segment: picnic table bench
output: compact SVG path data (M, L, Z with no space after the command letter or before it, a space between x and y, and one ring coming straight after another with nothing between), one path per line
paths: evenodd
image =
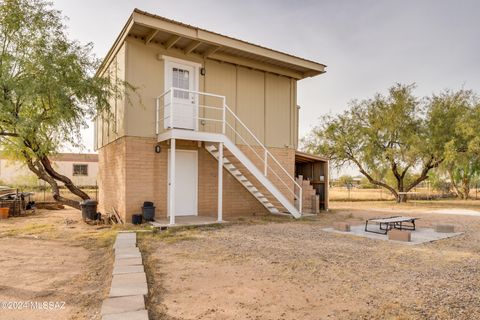
M365 223L365 231L380 234L387 234L388 231L392 229L406 230L410 230L415 231L415 222L418 218L411 217L397 216L390 216L392 217L377 218L367 219ZM373 222L379 225L379 231L375 230L368 230L368 224Z

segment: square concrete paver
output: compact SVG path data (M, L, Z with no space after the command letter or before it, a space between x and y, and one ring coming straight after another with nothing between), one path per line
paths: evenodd
M135 258L141 258L141 254L138 248L134 247L136 248L124 248L116 250L115 251L115 257L116 259Z
M123 274L134 273L144 272L144 268L143 265L135 265L131 266L115 266L113 270L113 275L119 274Z
M115 249L120 248L129 248L136 247L136 241L132 239L123 239L121 240L116 240L114 246Z
M109 297L116 297L134 295L146 295L148 291L145 272L138 273L122 274L113 275Z
M136 233L134 232L119 232L117 235L117 239L126 238L136 238Z
M145 309L145 301L143 295L137 295L133 296L129 296L121 297L109 298L103 301L101 312L102 315L129 312L143 310Z
M138 247L120 247L122 248L115 249L115 254L123 254L134 253L138 253L140 252Z
M119 258L117 257L116 261L115 259L114 267L125 266L131 266L142 265L142 259L141 257L131 258Z
M111 314L103 315L102 318L104 320L148 320L148 314L147 310L139 310L141 311L125 312L126 313Z

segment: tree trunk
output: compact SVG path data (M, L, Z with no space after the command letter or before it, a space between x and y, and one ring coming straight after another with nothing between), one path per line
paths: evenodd
M407 194L405 193L403 177L398 177L397 180L397 185L398 195L396 199L397 201L397 203L406 203L407 201Z
M407 194L403 193L399 193L397 199L396 198L397 202L398 203L406 203L407 201Z
M65 176L60 174L54 170L48 157L44 156L40 158L40 160L46 172L49 175L56 180L60 181L64 183L65 187L75 195L79 197L83 200L91 199L90 198L90 196L75 185L69 178Z
M459 187L455 180L454 175L452 170L450 169L448 172L454 191L456 194L460 199L464 199L464 195L462 191Z
M80 210L80 202L70 199L61 196L59 187L55 179L54 179L47 173L42 164L38 160L34 162L31 158L27 158L27 165L32 172L36 174L38 178L46 182L50 185L52 189L52 193L54 200L64 205Z
M464 196L463 198L464 200L468 200L470 197L470 181L469 177L464 177L462 180L462 191Z

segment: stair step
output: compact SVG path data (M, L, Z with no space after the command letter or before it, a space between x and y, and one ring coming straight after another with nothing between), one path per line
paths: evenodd
M229 171L261 204L272 214L284 214L281 212L287 209L276 199L274 195L270 193L269 189L261 183L261 179L255 176L240 160L236 158L235 153L231 153L229 149L224 149L223 155L223 167ZM205 145L205 148L213 157L219 161L219 151L215 145Z

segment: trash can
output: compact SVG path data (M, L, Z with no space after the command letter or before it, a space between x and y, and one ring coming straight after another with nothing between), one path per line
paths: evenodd
M132 216L132 223L135 225L137 225L142 223L142 214L135 214L133 215Z
M94 200L88 199L83 201L80 204L82 213L82 217L85 221L87 218L91 220L96 220L97 218L97 208L98 202Z
M154 221L155 215L155 207L153 203L153 202L146 201L143 205L142 210L143 217L145 221Z

